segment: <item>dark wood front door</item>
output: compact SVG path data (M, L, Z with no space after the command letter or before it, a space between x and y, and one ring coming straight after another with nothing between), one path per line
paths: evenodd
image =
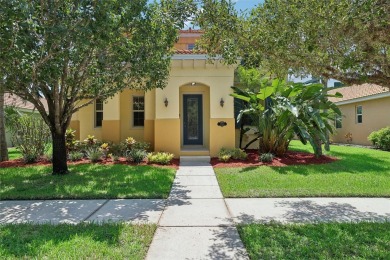
M183 137L184 137L183 141L184 145L203 145L203 117L202 94L184 94L183 97Z

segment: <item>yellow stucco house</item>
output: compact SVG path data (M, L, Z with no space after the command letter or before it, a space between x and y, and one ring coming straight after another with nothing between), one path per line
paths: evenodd
M335 125L337 131L333 138L333 142L340 143L345 143L349 142L354 144L365 145L371 145L371 142L367 140L368 135L372 132L388 126L390 126L390 90L381 86L372 84L363 84L361 85L356 85L334 89L329 92L331 94L337 92L343 93L343 98L331 98L330 100L336 104L340 109L342 113L342 116ZM349 136L352 140L347 140Z
M225 65L218 61L213 64L208 63L206 55L193 52L194 44L201 34L199 30L181 30L178 43L175 45L176 53L172 58L170 76L166 88L144 92L132 90L126 90L103 102L97 101L93 104L82 109L73 115L70 127L76 130L77 139L83 140L89 135L93 135L97 138L104 141L120 142L130 136L139 141L149 142L155 151L164 151L173 153L176 157L201 155L206 156L216 156L221 147L231 148L235 147L235 135L234 100L230 95L234 79L234 67Z

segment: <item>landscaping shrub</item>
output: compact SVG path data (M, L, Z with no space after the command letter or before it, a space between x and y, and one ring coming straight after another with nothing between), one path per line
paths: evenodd
M109 148L109 152L113 155L111 156L115 156L119 157L125 155L126 151L126 146L121 143L122 144L111 144Z
M368 137L368 140L372 142L374 146L378 148L386 151L390 151L390 127L385 127L387 128L383 128L377 131L372 132Z
M117 155L112 154L111 157L114 162L118 162L120 157Z
M76 147L78 142L75 138L75 134L76 130L71 129L67 129L65 134L65 138L66 148L68 152L76 150Z
M109 152L110 148L109 144L107 143L102 143L104 144L100 145L100 149L105 159L109 158L108 157Z
M77 161L82 159L83 157L83 153L78 151L73 151L69 152L69 153L68 157L70 161Z
M231 155L225 154L226 155L222 155L218 157L220 161L224 162L228 162L231 158Z
M218 159L221 161L226 162L230 160L232 158L238 160L246 160L248 155L246 153L244 150L237 148L229 149L225 148L221 148L218 154Z
M96 147L91 147L86 150L86 157L93 162L97 162L102 159L101 158L103 155L100 149Z
M97 142L97 140L94 135L88 135L86 139L84 139L84 143L91 146L95 145Z
M45 149L45 145L50 142L50 138L51 134L49 129L42 119L35 115L22 115L22 116L13 121L13 122L10 126L12 134L13 143L17 144L17 148L22 154L23 158L26 163L32 163L37 161L39 157L44 155Z
M148 162L151 163L155 163L159 164L166 165L170 163L174 157L174 155L170 153L164 152L155 152L153 153L149 153L147 156Z
M246 152L243 150L239 148L235 148L231 150L231 155L233 159L242 160L246 160L248 156Z
M124 142L125 147L126 145L127 150L131 150L133 145L137 142L136 141L133 137L127 137Z
M53 150L52 145L51 143L47 143L45 146L45 151L43 157L43 159L47 161L52 162L53 154Z
M147 154L145 150L135 149L130 149L126 154L126 160L130 162L134 162L138 164L140 163L146 158Z
M272 162L274 158L274 155L271 153L264 153L260 155L260 158L261 162Z
M144 142L136 142L132 145L132 149L135 149L148 151L150 147L150 143Z

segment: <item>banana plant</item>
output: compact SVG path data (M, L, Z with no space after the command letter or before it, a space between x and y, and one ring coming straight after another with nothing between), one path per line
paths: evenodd
M240 121L243 115L250 115L251 118L257 118L253 121L258 129L258 135L253 141L259 140L259 153L273 153L277 155L282 155L287 152L288 146L291 141L296 135L303 144L310 143L316 155L320 155L320 149L317 138L326 143L326 131L333 133L334 130L331 123L334 114L341 115L341 112L335 104L328 100L328 97L343 97L339 92L334 95L328 94L326 88L321 84L304 85L300 83L288 83L282 80L275 79L271 81L267 79L263 79L260 84L258 93L233 87L234 93L231 95L246 102L246 108L240 111L237 120Z

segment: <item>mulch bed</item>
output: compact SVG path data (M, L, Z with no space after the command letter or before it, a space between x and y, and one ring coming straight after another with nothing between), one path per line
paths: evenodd
M220 161L216 158L211 158L211 165L216 168L231 167L248 167L265 165L266 166L278 166L280 167L292 165L319 164L330 163L339 160L336 158L327 156L323 156L316 158L314 154L302 152L289 151L283 157L275 157L273 161L268 163L264 163L259 160L258 150L246 150L248 155L248 159L244 161L232 159L225 163ZM8 161L0 162L0 168L35 166L48 166L52 164L45 160L39 160L38 162L30 164L25 164L22 159L17 159ZM105 159L95 164L106 165L120 164L134 166L138 164L126 162L125 158L120 158L119 162L114 162L110 159ZM143 162L137 165L149 165L159 167L170 167L176 169L178 169L180 163L179 159L173 159L169 165L164 165L150 164ZM91 160L85 159L73 162L69 161L68 165L89 164Z
M160 167L169 167L173 168L178 169L179 165L179 159L173 159L169 165L147 164L149 163L143 162L139 164L138 164L126 161L125 158L120 158L118 162L115 162L110 159L105 159L98 162L95 164L104 165L109 165L118 164L134 166L139 165L146 165ZM24 163L22 159L14 159L16 160L12 160L1 162L0 163L0 168L17 167L38 166L49 166L52 164L46 160L40 160L35 163L27 164ZM73 161L68 161L68 165L90 164L91 164L91 161L87 159L82 159L82 160L71 162Z
M322 156L318 158L313 154L309 153L302 152L288 151L284 156L280 157L275 157L273 161L268 163L264 163L259 161L259 157L258 150L246 150L248 157L246 161L236 160L231 159L227 163L219 161L218 158L212 158L211 161L212 166L217 168L230 167L248 167L265 165L266 166L278 166L280 167L292 165L318 164L330 163L338 160L337 158L326 156Z

